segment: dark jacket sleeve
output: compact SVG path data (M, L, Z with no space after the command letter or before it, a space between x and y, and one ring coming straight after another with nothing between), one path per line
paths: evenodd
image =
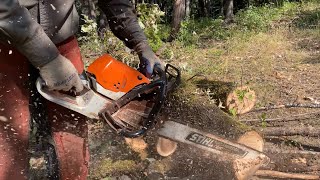
M142 42L147 42L147 39L143 31L139 25L137 17L134 9L132 5L129 0L99 0L98 5L107 16L110 28L115 35L125 43L127 47L133 49L137 46L136 45Z
M46 34L40 25L36 21L32 19L30 14L28 10L24 7L19 4L18 0L0 0L0 42L4 43L8 43L12 45L18 49L23 55L27 57L32 64L36 67L41 67L55 58L59 55L59 51L54 44Z

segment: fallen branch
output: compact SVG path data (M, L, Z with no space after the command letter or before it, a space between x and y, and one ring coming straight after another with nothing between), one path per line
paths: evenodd
M277 148L271 147L272 148L265 147L264 150L264 152L266 152L274 154L294 154L309 155L316 155L320 156L320 152L314 151L298 150L282 150ZM320 170L320 167L319 165L319 169L316 170Z
M277 171L267 170L257 170L255 174L256 176L271 177L275 178L292 179L296 179L313 180L319 180L320 178L320 176L318 175L306 174L290 173L286 173Z
M288 136L301 135L305 136L316 137L320 136L320 128L311 127L311 126L309 127L273 127L259 128L260 131L266 136Z
M297 140L295 136L289 137L291 136L265 136L264 139L269 142L280 145L284 143L285 142L294 142L294 146L299 148L300 150L298 151L302 153L300 154L308 154L308 151L310 155L311 153L320 155L320 147L317 145L311 145L307 143L308 142L303 140L301 141ZM278 147L277 146L273 146L269 145L264 148L269 149L278 149ZM292 151L294 150L290 150L288 152ZM314 137L309 137L312 138Z
M292 116L286 117L272 118L268 118L263 120L265 122L282 121L296 121L305 119L309 119L314 117L315 118L319 118L320 116L320 111L318 111L316 112L300 114ZM244 119L246 120L241 120L239 121L246 122L262 122L262 120L263 119Z
M207 80L208 79L207 76L206 76L200 72L194 75L185 81L189 81L196 77L200 77L199 76L203 77Z
M257 108L250 111L248 112L252 112L263 111L276 109L287 108L295 108L293 107L300 108L320 108L320 104L312 103L313 104L309 104L293 103L287 103L289 104L277 105L276 105L264 107Z
M312 103L316 104L320 104L320 101L319 100L312 97L305 97L302 99L312 101Z
M287 171L285 172L289 171L297 173L310 173L312 174L314 172L320 171L319 167L318 165L308 166L300 165L300 166L292 164L292 166L286 167L276 167L277 170L282 171ZM274 170L275 166L271 164L270 165L263 168L263 170ZM281 164L283 162L282 160Z

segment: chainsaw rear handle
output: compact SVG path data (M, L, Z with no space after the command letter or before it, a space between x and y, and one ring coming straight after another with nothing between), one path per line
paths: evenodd
M155 123L155 118L161 109L165 99L167 93L168 83L168 79L171 80L174 76L167 71L169 67L174 69L177 73L176 77L176 81L172 82L172 88L180 83L180 71L172 65L167 64L165 70L166 71L162 70L159 66L155 66L154 71L156 79L149 84L139 89L135 90L135 89L131 91L121 98L115 103L114 109L109 109L101 113L102 118L106 120L107 123L121 135L128 138L135 138L140 136L144 134L151 128L152 128ZM135 131L131 131L127 129L120 124L115 121L112 116L113 113L139 95L144 93L151 89L156 89L157 93L157 97L154 105L150 112L148 117L146 121L144 121L141 129ZM168 73L168 78L166 77Z

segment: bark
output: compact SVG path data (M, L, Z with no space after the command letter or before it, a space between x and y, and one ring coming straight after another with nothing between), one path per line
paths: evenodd
M257 176L270 177L277 178L294 179L307 179L314 180L312 179L318 180L320 177L319 175L306 174L288 173L281 172L277 171L265 170L259 170L254 174Z
M307 172L309 173L320 170L320 165L317 161L320 157L320 152L316 151L307 150L289 149L285 149L280 146L276 145L272 145L266 142L263 152L271 159L272 163L270 163L266 166L262 168L265 170L272 170L284 172L288 172L303 173Z
M185 101L184 98L173 96L175 97L169 97L167 103L164 108L162 112L158 118L164 121L171 119L178 123L185 124L189 126L199 130L226 138L227 140L236 141L244 134L249 131L254 130L249 126L247 126L228 115L215 105L207 103L207 98L200 98L195 100L189 101Z
M223 0L223 10L224 22L225 24L229 24L234 22L234 12L233 14L234 5L233 0Z
M172 27L169 39L168 41L172 41L172 40L176 39L176 37L178 33L181 26L181 22L185 16L185 0L175 0L173 14Z

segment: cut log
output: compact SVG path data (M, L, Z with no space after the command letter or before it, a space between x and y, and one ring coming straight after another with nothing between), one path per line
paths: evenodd
M320 178L320 176L318 175L306 174L290 173L286 173L277 171L267 170L258 170L255 174L256 176L271 177L275 178L292 179L296 179L313 180L319 180Z
M267 158L262 157L250 156L240 149L233 146L228 143L222 143L226 141L230 142L235 145L238 140L246 142L239 142L250 146L243 135L250 135L251 128L233 118L221 110L216 105L208 103L206 97L201 97L196 101L186 101L180 93L179 96L174 96L167 102L158 118L164 122L162 128L158 130L158 135L174 140L178 142L178 147L175 153L170 156L170 163L164 166L171 168L165 172L167 177L175 177L178 179L184 179L191 176L195 179L219 179L248 179L257 169L260 165L268 162ZM252 139L252 142L259 143L258 137L258 140ZM219 136L219 141L213 138ZM251 157L247 162L245 157ZM232 153L241 154L232 156ZM181 125L173 126L178 123ZM169 134L169 129L172 134ZM214 142L215 145L211 147Z
M165 138L159 137L157 143L156 147L158 154L164 157L166 157L170 155L176 151L177 147L177 142L175 142Z
M267 166L262 169L267 170L272 170L284 172L292 172L299 173L310 172L319 171L320 169L320 165L318 161L320 157L320 152L307 151L303 150L288 150L280 149L280 147L267 144L265 148L264 147L264 152L269 156L272 162Z
M266 136L291 136L298 135L316 137L320 136L320 128L313 127L309 126L311 127L275 127L259 128L260 131Z
M237 88L231 93L227 96L226 106L228 107L229 111L235 111L237 115L238 114L243 114L249 112L254 106L256 101L256 97L255 92L248 87L247 86L243 86Z

